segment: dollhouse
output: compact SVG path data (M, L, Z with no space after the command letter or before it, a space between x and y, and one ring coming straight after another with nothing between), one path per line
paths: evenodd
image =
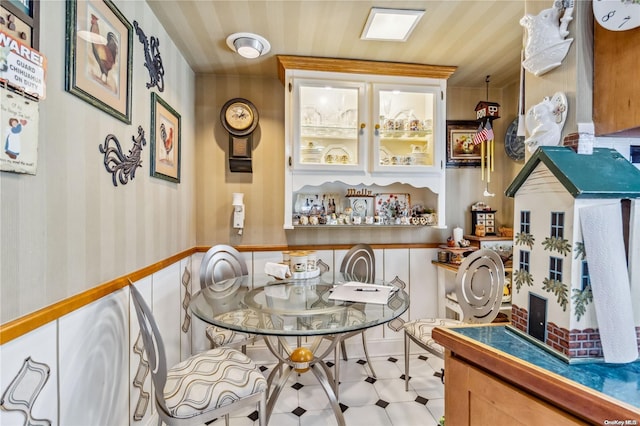
M625 265L630 273L631 292L637 296L640 283L640 275L628 268L640 262L640 248L637 239L640 202L640 171L615 150L607 148L595 148L592 155L580 155L569 147L555 146L542 146L537 149L505 192L507 196L514 197L514 242L512 287L512 328L521 334L568 362L584 361L603 358L603 350L589 272L589 254L585 247L580 215L586 215L582 209L612 204L620 210L623 224L621 232L625 243L622 258L626 257ZM640 345L640 299L631 297L631 303L636 314L633 325L638 345ZM599 260L592 259L593 265Z

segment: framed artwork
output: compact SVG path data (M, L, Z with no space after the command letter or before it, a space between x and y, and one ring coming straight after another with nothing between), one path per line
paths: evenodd
M89 1L85 0L68 0L66 4L66 43L65 90L129 125L131 121L132 48L133 35L132 26L110 0Z
M479 167L481 164L481 144L474 145L472 139L479 127L479 123L474 121L447 121L447 130L446 167Z
M180 171L181 161L180 157L181 145L181 116L159 96L153 91L151 97L151 176L177 183L180 183Z

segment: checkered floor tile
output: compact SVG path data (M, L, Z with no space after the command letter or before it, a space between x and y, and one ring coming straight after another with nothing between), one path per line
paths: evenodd
M411 355L409 389L405 392L404 371L404 360L392 357L373 357L371 361L377 374L377 378L369 377L370 372L364 360L355 358L340 362L340 408L343 413L347 426L365 425L370 426L436 426L440 418L444 413L444 387L439 377L444 361L430 355ZM281 426L315 426L338 425L325 392L312 373L291 374L288 382L284 387L275 405L269 424ZM246 412L231 413L230 426L257 425L257 411L248 409ZM271 372L274 365L264 365L260 367L266 377ZM212 425L224 424L224 419L217 419Z

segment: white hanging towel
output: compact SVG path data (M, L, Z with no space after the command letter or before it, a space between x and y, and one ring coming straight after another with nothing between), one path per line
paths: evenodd
M585 207L579 210L583 237L588 263L594 302L605 362L610 363L626 363L635 361L639 355L632 308L630 284L626 260L623 236L621 205L618 203Z

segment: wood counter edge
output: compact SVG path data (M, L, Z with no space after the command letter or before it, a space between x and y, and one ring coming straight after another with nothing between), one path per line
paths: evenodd
M572 414L577 417L598 424L604 424L605 420L621 419L640 420L640 409L618 400L552 372L494 348L490 346L454 332L446 328L438 327L433 330L432 336L434 340L450 351L451 355L492 374L514 386Z

